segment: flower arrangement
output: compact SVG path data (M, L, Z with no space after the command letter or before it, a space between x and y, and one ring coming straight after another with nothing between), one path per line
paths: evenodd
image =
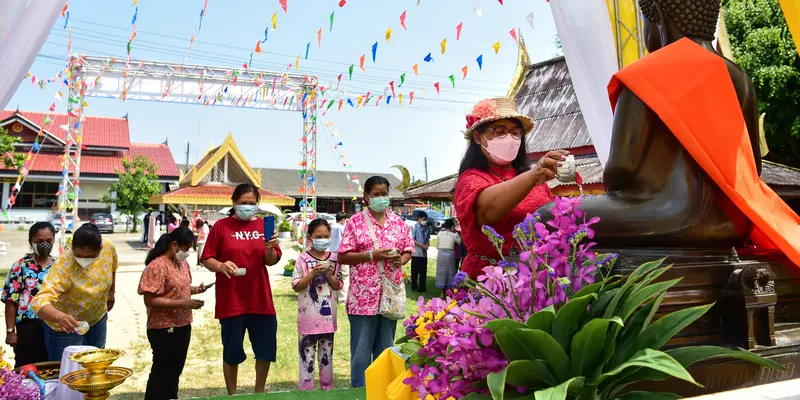
M738 358L774 368L779 365L747 351L706 346L681 348L664 352L658 351L670 338L703 315L714 304L681 310L653 321L667 290L679 281L655 282L670 266L661 267L663 260L644 264L628 276L609 276L617 254L600 255L592 251L594 233L590 227L600 219L586 217L579 209L582 200L556 197L551 220L544 223L539 215L530 215L514 229L513 238L522 250L519 264L504 259L495 266L486 266L476 281L459 272L453 280L458 289L451 290L445 299L418 300L419 312L404 321L407 335L397 341L411 375L403 381L422 399L504 398L506 391L550 399L639 399L656 394L636 392L630 397L623 392L630 383L642 380L664 380L671 376L697 384L684 368L698 361L723 357ZM500 253L505 239L488 226L482 230ZM678 398L667 393L665 398Z
M21 375L15 373L7 368L0 368L0 400L36 400L40 399L40 392L36 386L26 386L23 381L24 377Z

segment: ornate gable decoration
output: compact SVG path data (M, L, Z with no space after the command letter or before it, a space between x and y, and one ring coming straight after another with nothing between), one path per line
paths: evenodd
M250 183L261 189L261 173L257 172L250 166L242 155L234 141L231 132L226 138L220 146L208 152L204 157L181 178L180 187L193 186L197 186L204 182L210 181L224 183L225 176L229 182L233 174L238 178L244 178L246 182ZM214 167L227 165L227 172L220 172L220 168Z

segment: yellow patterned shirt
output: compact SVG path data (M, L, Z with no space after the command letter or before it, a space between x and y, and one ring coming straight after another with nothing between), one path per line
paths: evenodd
M117 253L111 241L103 239L102 248L95 262L83 269L76 261L71 249L66 250L58 258L46 277L41 289L30 304L33 311L37 313L45 304L50 304L57 310L70 315L77 321L86 321L91 325L97 324L107 312L107 300L118 265ZM57 331L61 330L59 324L47 322L50 327Z

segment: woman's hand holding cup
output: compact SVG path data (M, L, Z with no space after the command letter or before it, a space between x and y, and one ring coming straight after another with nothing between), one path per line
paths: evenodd
M558 150L556 151L551 151L544 155L534 166L531 170L531 172L536 178L536 182L539 184L554 179L556 176L556 171L566 157L570 152L563 150Z
M65 313L58 319L58 323L62 330L63 331L68 333L72 333L76 332L76 331L79 326L81 324L70 315Z
M380 261L392 261L396 260L400 258L400 254L398 253L396 249L388 248L378 249L373 251L373 260L377 262Z
M195 310L199 309L204 305L204 301L203 300L193 299L186 299L185 302L184 307L188 309L192 309Z
M238 269L238 268L235 263L231 261L227 261L220 264L220 270L219 272L226 276L228 278L230 278L235 275L235 274Z

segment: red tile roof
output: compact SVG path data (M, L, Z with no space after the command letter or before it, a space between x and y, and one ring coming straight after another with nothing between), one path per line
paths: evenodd
M169 149L166 145L132 144L131 155L144 155L154 162L158 168L157 173L160 178L179 178L179 172ZM81 155L81 174L95 174L116 175L118 170L123 170L121 152L111 156L87 155ZM29 168L32 173L41 172L63 172L63 154L51 153L39 153Z
M128 120L123 118L90 116L86 115L83 127L83 144L90 148L93 147L108 147L113 148L128 149L131 144L128 124ZM16 113L39 127L44 127L45 116L50 113L33 111L23 111L5 110L0 115L0 122L12 117ZM67 124L68 114L51 114L51 122L46 130L61 140L65 140L66 132L62 126Z
M117 170L123 170L121 160L123 156L142 155L148 158L156 164L158 177L178 178L180 174L169 147L163 144L131 143L129 139L128 119L122 118L100 117L86 116L83 133L83 143L88 150L99 147L108 148L116 148L120 150L112 155L89 155L84 153L81 158L81 172L85 174L96 174L115 175ZM64 154L52 153L40 153L29 168L33 172L60 172L64 169L61 164ZM49 113L26 111L13 111L7 110L0 113L0 121L4 121L18 114L37 126L43 126L45 117ZM60 126L67 123L67 114L51 114L52 120L47 131L64 141L66 132Z
M157 174L161 177L179 177L180 173L178 169L170 149L166 144L130 143L130 155L142 155L148 158L155 163L158 168Z

